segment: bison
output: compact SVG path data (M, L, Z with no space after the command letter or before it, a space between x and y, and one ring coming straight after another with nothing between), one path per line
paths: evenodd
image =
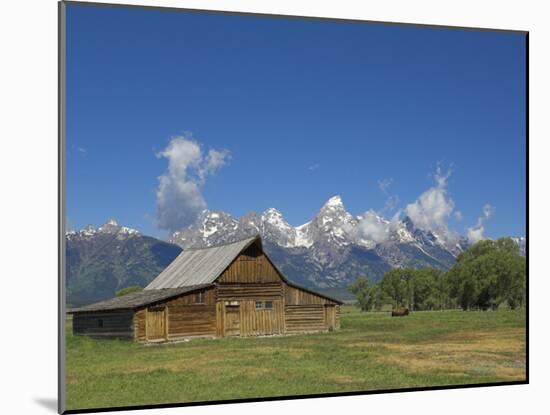
M409 313L409 309L407 308L400 308L392 310L392 314L391 312L392 317L395 316L407 316Z

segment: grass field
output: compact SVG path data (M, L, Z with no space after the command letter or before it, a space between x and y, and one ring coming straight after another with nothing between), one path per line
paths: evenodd
M113 340L96 340L84 337L72 337L70 324L67 336L67 408L75 409L263 397L465 384L525 380L525 311L475 312L448 311L438 312L418 312L402 318L391 318L388 313L362 313L352 306L344 306L342 316L342 329L336 332L283 337L204 339L181 343L154 345L141 345L131 341Z

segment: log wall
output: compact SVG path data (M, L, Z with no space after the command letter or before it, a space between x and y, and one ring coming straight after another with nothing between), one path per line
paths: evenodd
M216 297L219 300L234 300L259 299L282 299L283 293L283 286L281 282L274 282L261 284L256 283L246 284L225 284L217 286Z
M198 297L198 292L194 292L175 298L164 303L167 308L167 339L173 339L191 337L212 337L216 335L216 313L215 306L216 302L215 295L215 289L214 287L203 290L203 303L197 303Z
M203 294L203 303L198 303L197 291L187 294L137 310L134 316L134 338L139 341L147 341L154 340L147 334L147 317L153 315L146 310L151 307L155 308L164 307L165 311L166 327L166 332L165 339L170 340L189 337L212 337L216 335L216 310L215 287L202 290Z
M292 334L327 330L328 328L325 322L325 305L313 304L311 305L285 305L285 323L286 333Z
M73 335L87 335L95 337L108 337L133 338L133 310L115 310L113 311L108 311L84 313L75 313L73 316Z
M168 339L173 339L189 337L212 337L216 336L216 305L196 305L177 305L169 306L167 310L168 330Z

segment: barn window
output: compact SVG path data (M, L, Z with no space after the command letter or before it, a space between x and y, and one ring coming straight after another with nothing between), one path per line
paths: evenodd
M98 326L99 328L103 328L103 319L99 318L101 319L98 319Z
M200 291L196 293L195 298L195 303L199 304L203 304L204 302L204 292L202 291Z
M271 301L266 301L265 304L265 308L271 310L273 307L273 302Z
M263 308L263 304L262 301L256 301L255 304L255 308L257 309L261 309Z

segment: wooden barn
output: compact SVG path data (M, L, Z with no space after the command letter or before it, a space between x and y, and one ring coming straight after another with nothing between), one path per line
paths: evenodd
M142 291L111 299L68 311L73 315L73 334L78 335L131 338L141 342L154 342L199 337L277 335L326 331L340 328L340 301L299 286L287 280L264 253L260 237L254 237L228 244L202 249L185 250Z

